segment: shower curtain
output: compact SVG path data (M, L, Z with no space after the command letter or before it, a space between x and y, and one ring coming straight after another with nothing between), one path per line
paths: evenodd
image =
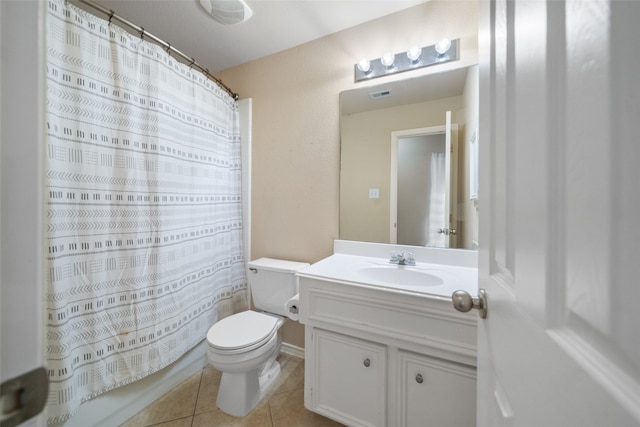
M427 242L427 246L438 247L445 247L445 234L438 233L438 229L447 228L445 215L446 187L446 155L442 152L434 152L431 156L430 168L431 178L431 183L429 205L428 213L429 217L429 237Z
M60 0L48 0L47 27L47 60L46 227L46 350L50 388L47 410L50 424L60 422L71 416L83 402L116 387L127 384L166 367L205 338L208 328L218 319L247 308L247 290L242 241L241 176L238 104L212 81L175 60L161 48Z

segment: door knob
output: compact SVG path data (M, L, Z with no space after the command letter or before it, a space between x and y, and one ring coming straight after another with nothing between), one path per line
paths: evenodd
M460 290L455 291L452 295L452 302L455 309L461 312L467 312L474 308L479 310L479 316L483 319L487 317L487 297L485 289L479 289L479 294L477 297L473 297L468 293L466 291Z

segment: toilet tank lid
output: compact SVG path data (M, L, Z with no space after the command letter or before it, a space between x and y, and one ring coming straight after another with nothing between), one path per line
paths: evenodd
M295 273L310 265L309 263L299 262L264 257L251 261L248 264L249 268L277 271L284 272L291 272Z

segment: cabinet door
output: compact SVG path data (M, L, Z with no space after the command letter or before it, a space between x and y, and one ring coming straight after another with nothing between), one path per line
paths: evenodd
M419 427L475 427L476 403L476 372L475 368L421 355L400 351L398 355L398 374L399 384L398 407L398 426Z
M384 426L386 419L386 346L322 330L314 329L312 339L313 362L312 410L350 426Z

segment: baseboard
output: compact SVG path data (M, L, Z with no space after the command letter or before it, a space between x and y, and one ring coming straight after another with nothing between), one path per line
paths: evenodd
M283 342L281 348L281 352L296 357L303 359L305 358L305 352L304 348L299 347L285 342Z

